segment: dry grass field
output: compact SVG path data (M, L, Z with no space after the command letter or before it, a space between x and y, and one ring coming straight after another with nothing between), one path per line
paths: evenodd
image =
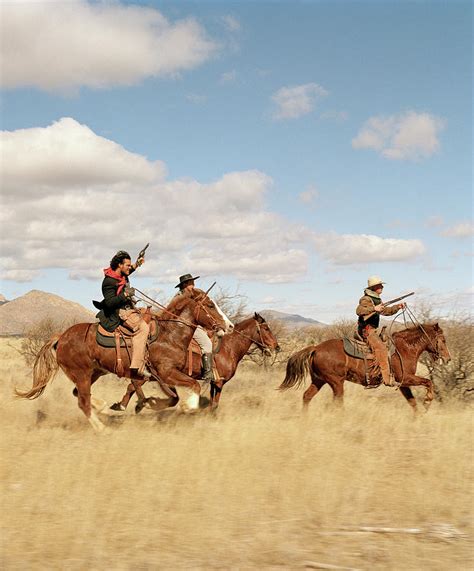
M434 403L429 413L416 419L400 393L386 387L369 392L347 383L344 411L333 410L327 387L313 401L307 415L301 415L301 392L275 392L284 375L283 370L265 371L249 364L225 387L218 414L178 415L145 411L135 417L132 406L124 417L108 419L108 434L95 435L71 395L72 383L59 374L42 397L32 402L13 399L12 386L31 387L30 374L16 350L20 341L1 339L0 343L2 412L0 418L1 450L1 568L7 570L295 569L426 570L468 570L474 567L473 551L472 472L473 448L471 409L462 406ZM113 403L122 393L126 383L109 376L97 383L93 394Z

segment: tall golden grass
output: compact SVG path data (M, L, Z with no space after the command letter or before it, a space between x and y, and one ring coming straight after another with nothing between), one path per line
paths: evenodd
M217 416L202 413L191 416L145 412L135 417L132 407L126 416L109 420L108 435L96 435L78 408L70 381L60 374L36 402L13 399L13 386L31 387L30 374L17 352L20 341L0 340L2 412L0 416L2 483L2 569L62 570L109 569L276 569L333 568L396 570L465 570L473 568L472 469L472 423L470 410L459 405L443 406L435 403L429 413L415 420L408 405L396 390L383 387L371 392L347 383L344 411L333 410L330 391L325 389L313 400L306 416L301 413L301 392L276 392L285 372L279 369L266 372L248 363L224 389ZM127 384L109 375L95 385L93 394L110 402L118 400Z

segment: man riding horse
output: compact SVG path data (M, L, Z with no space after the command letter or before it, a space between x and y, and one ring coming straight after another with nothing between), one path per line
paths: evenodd
M205 329L200 326L198 326L195 331L193 338L200 347L202 356L202 373L201 380L208 382L215 381L213 369L213 347L212 342ZM174 288L179 288L179 292L175 295L182 295L186 290L194 288L195 282L200 276L193 277L191 274L185 274L179 277L179 282ZM215 301L214 302L217 310L221 313L228 323L230 329L233 329L233 325L222 312Z
M387 316L393 315L406 306L403 302L392 306L384 306L380 296L382 292L384 284L379 276L372 276L368 278L368 286L364 291L364 295L359 301L356 312L359 317L358 322L358 332L368 345L372 351L380 367L383 383L388 386L394 386L394 380L390 370L388 351L386 345L377 333L380 321L380 315Z
M144 263L144 257L139 257L133 265L130 256L127 251L119 251L113 257L108 268L104 269L104 278L102 282L102 291L104 299L100 302L93 302L100 311L96 316L103 328L110 332L114 332L121 324L133 333L132 342L132 357L130 369L133 376L151 377L150 373L145 366L145 356L147 339L149 334L149 325L143 318L139 310L135 306L133 298L135 291L129 284L128 276Z

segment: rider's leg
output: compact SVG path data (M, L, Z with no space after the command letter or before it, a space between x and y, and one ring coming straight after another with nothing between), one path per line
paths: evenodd
M149 377L150 373L145 370L145 355L147 339L149 334L149 325L144 320L140 320L138 327L132 338L132 358L130 368L132 372L136 371L140 375Z
M213 362L212 343L209 337L203 328L197 327L193 337L196 341L200 347L202 354L202 380L209 381L214 381L213 366Z
M370 348L373 352L380 367L383 383L388 386L393 386L394 382L391 376L390 371L388 352L386 345L379 337L376 329L370 328L366 337L366 340Z

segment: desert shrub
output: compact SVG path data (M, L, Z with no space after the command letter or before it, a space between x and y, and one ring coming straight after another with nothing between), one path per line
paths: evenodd
M465 318L465 319L446 322L441 323L447 342L451 357L451 361L447 364L440 364L432 361L428 355L423 355L421 361L428 369L430 376L434 383L436 395L439 401L460 400L474 402L474 358L472 348L474 344L474 330L472 320Z
M70 320L72 319L59 321L51 318L45 318L25 330L19 351L28 366L32 365L41 347L53 336L59 334L78 321Z

